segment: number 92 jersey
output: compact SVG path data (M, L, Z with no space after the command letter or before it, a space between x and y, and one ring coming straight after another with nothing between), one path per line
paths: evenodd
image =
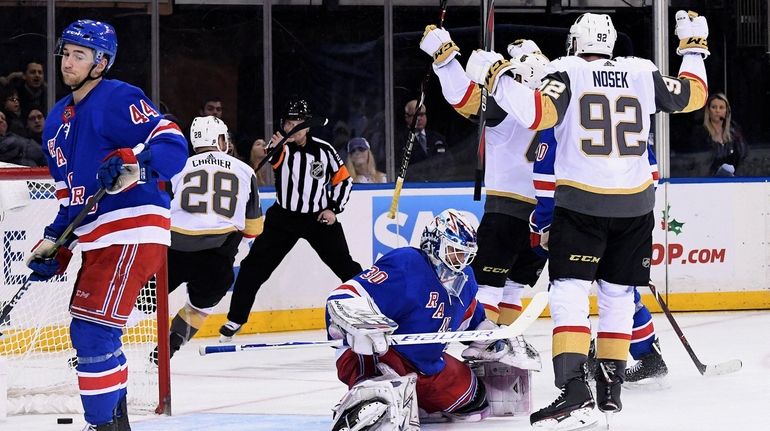
M180 251L198 251L222 246L230 234L241 231L245 237L254 237L260 234L262 229L262 218L256 177L252 168L243 162L225 153L217 151L210 151L197 154L189 157L183 170L174 176L171 180L173 199L171 203L171 226L172 235L171 248Z
M552 71L544 80L536 97L549 100L542 104L532 128L540 129L554 124L554 135L557 145L554 168L556 186L555 195L556 205L589 215L609 217L633 217L648 213L654 207L654 189L647 152L651 115L658 111L673 112L687 112L701 107L706 91L705 83L699 76L674 78L663 77L653 63L645 59L630 57L589 61L575 56L559 58L551 63Z

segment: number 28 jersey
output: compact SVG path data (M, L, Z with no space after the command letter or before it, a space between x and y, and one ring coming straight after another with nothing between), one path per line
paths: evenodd
M172 234L171 249L183 251L197 251L221 247L232 233L242 232L244 236L253 238L262 232L262 215L255 173L251 167L239 160L225 153L217 151L210 151L197 154L189 157L183 170L171 179L173 198L171 205L171 228Z
M688 112L702 107L707 95L705 68L700 56L685 56L678 78L663 77L653 63L646 59L627 57L589 61L575 55L558 59L551 63L551 71L533 97L523 97L522 90L508 80L500 83L495 95L501 93L505 96L500 102L504 109L515 111L531 124L530 128L540 130L553 126L557 146L554 165L555 187L555 204L584 214L609 217L635 217L652 211L654 204L654 188L647 151L647 142L650 130L650 116L658 111L671 112Z

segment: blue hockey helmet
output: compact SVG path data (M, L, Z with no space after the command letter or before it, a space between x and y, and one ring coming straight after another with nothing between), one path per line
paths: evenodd
M56 53L61 54L63 46L68 43L93 49L94 51L94 63L97 64L107 55L108 62L105 73L110 69L115 60L118 46L116 33L113 27L109 24L97 21L84 19L76 21L66 27L58 41L57 46Z
M455 273L460 273L474 258L478 249L476 230L458 210L448 209L443 211L438 215L427 225L422 234L420 247L428 254L435 265L442 264Z

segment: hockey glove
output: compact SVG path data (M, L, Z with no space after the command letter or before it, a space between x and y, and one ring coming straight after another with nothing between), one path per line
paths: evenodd
M511 57L515 57L519 55L526 54L531 54L535 53L542 54L541 50L534 41L527 39L518 39L508 45L507 51Z
M142 183L146 180L147 166L151 158L151 152L148 148L135 155L131 148L122 148L112 152L106 156L102 164L97 171L97 180L100 186L106 189L108 194L116 194L120 192L131 188L137 184Z
M425 29L423 36L420 42L420 48L434 59L434 65L437 67L442 67L451 61L460 52L459 48L451 38L448 31L429 24Z
M676 53L680 55L693 54L701 54L705 60L710 54L708 47L707 38L709 33L707 21L705 17L699 16L696 12L679 10L675 15L676 23L675 33L680 40Z
M327 309L331 322L329 326L329 335L334 339L344 338L355 353L366 355L382 354L386 353L389 347L389 336L399 327L393 320L382 314L376 306L366 298L359 297L336 300L332 300L327 303Z
M72 257L72 253L70 249L64 246L55 249L55 242L50 238L47 237L38 241L31 251L30 255L26 261L26 265L33 271L29 278L32 281L45 281L55 276L64 273Z
M542 257L548 257L548 251L549 233L550 225L539 227L536 222L535 217L535 212L533 211L530 215L529 223L530 233L530 245L535 253Z
M468 60L466 67L466 75L473 81L486 87L490 94L494 93L499 77L507 71L512 69L513 65L501 55L495 52L476 50L475 49Z

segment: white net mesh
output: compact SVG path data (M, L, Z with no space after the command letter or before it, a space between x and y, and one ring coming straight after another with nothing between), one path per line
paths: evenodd
M32 283L19 299L6 319L0 322L0 352L8 367L9 414L82 412L74 366L75 352L70 343L68 330L71 319L68 308L76 275L81 263L80 251L76 249L67 272L47 282ZM53 195L53 183L49 180L0 180L0 229L3 265L0 280L0 309L11 301L23 285L29 272L24 263L27 254L42 235L44 227L53 220L59 205ZM154 281L143 288L123 336L123 349L128 361L129 376L128 399L129 409L134 412L154 411L158 403L158 368L149 358L157 343L156 286ZM26 195L19 190L26 190Z

